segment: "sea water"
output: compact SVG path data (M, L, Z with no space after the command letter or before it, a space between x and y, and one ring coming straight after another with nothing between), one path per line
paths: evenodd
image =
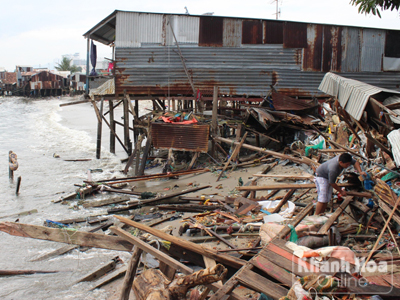
M116 140L117 153L113 154L109 152L109 130L103 121L101 158L96 160L97 119L91 103L63 106L59 104L77 101L79 97L69 97L38 99L15 97L2 97L0 101L0 171L0 222L7 221L43 226L46 220L58 221L107 212L105 208L83 209L76 205L77 201L71 201L66 205L51 202L76 190L75 184L81 184L88 179L88 171L93 180L97 180L124 176L121 172L125 166L120 159L128 157ZM107 292L102 289L90 290L93 284L89 282L74 284L77 280L102 264L109 262L113 257L118 256L125 261L129 259L129 254L125 252L91 248L84 252L74 250L66 254L35 263L30 260L66 245L62 243L13 236L0 231L0 270L28 270L59 271L55 273L0 277L0 299L107 299ZM8 156L10 149L17 155L19 167L14 173L14 181L10 182L8 170L9 165ZM121 122L122 107L116 107L115 112L115 119ZM24 216L18 216L19 213L35 209L39 212ZM16 196L16 182L19 175L21 179L19 194ZM122 127L117 129L117 134L123 139ZM105 101L103 112L108 111L108 101ZM66 161L76 159L92 159L87 161ZM96 170L101 172L90 172Z

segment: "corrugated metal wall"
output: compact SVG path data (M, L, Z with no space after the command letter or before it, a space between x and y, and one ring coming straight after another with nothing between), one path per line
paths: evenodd
M362 34L361 65L361 71L368 72L378 72L382 71L382 62L384 53L385 37L386 36L385 31L381 30L368 29L362 30Z
M192 44L197 46L199 42L199 34L200 18L198 17L181 16L165 15L166 18L171 22L174 33L177 40L179 44ZM172 34L171 29L169 24L165 27L167 31L163 34L165 34L167 38L167 45L175 45L175 41Z
M322 94L317 88L326 72L303 72L297 61L298 49L286 49L279 45L262 45L249 48L199 47L181 47L187 68L190 70L195 87L201 90L212 90L214 85L218 85L222 94L233 95L266 96L270 89L270 85L277 84L275 89L287 95L298 96L309 96ZM183 69L181 61L175 47L149 47L147 48L116 48L116 84L117 94L122 94L125 88L130 94L145 95L192 95L192 90ZM341 73L342 76L349 77L375 85L393 89L400 83L400 75L391 73Z
M126 12L120 12L117 14L116 27L116 33L115 42L116 48L121 47L140 47L146 44L162 44L163 15L159 14L138 13Z
M358 28L344 27L342 31L342 63L341 72L360 72L360 62L361 44L360 42L361 38L360 33L360 29Z
M239 47L241 46L242 26L242 20L238 19L232 19L224 18L223 29L223 47Z
M127 12L118 12L116 26L116 85L117 93L122 93L124 89L133 94L144 95L189 95L193 94L179 57L171 29L171 25L179 43L187 67L196 88L211 90L214 85L218 85L223 94L234 95L265 96L273 84L280 92L294 96L304 96L319 95L318 86L325 72L332 71L375 85L393 89L399 88L400 76L398 72L389 74L382 72L382 58L384 54L386 30L291 22L285 22L269 20L256 20L202 16L173 15Z

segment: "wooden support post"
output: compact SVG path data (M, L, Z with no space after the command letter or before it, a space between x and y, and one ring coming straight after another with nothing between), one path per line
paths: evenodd
M98 120L97 137L96 154L96 158L99 159L100 159L101 155L101 146L102 128L102 120L101 115L102 117L103 109L104 97L102 97L100 104L100 109L99 114L100 118ZM93 102L93 105L97 108L97 106L95 102Z
M135 144L138 139L140 133L140 129L139 129L134 125L139 125L140 124L139 117L139 100L135 99L135 105L133 109L134 109L134 119L133 121L134 127L134 140Z
M142 254L143 250L135 245L135 249L133 253L126 272L121 290L120 300L128 300L133 281L136 274L136 271L139 264L141 254Z
M115 138L116 140L115 131L116 127L114 119L114 111L113 100L109 100L109 111L110 117L109 115L110 131L110 153L116 154L115 153Z
M194 165L200 155L200 152L195 152L193 155L192 159L188 167L188 170L190 170Z
M247 132L246 132L239 144L236 146L231 156L226 163L224 167L221 171L218 178L217 179L218 182L224 172L227 168L232 160L235 160L240 151L241 148L247 136Z
M17 180L16 191L16 195L20 194L19 193L20 186L21 180L21 176L18 176Z
M152 139L150 134L148 132L148 134L145 147L143 153L141 162L139 170L137 175L140 175L138 176L144 175L144 172L146 164L147 158L149 156L150 148L151 150Z
M350 196L346 197L344 202L340 205L332 215L323 226L319 229L318 234L323 234L321 235L327 234L329 230L332 225L339 217L342 212L343 212L353 199L353 197L352 196L348 197Z
M212 137L213 137L217 136L218 132L218 86L214 86L213 97L213 101L212 120ZM211 156L215 157L215 147L216 147L214 139L212 141L212 147Z
M128 150L129 156L132 152L132 144L130 140L129 133L129 105L128 101L130 102L126 96L125 95L123 102L123 108L124 126L124 144L125 146Z
M14 174L13 170L12 170L10 165L9 166L9 178L10 182L13 182L14 178ZM12 162L11 155L14 152L10 150L9 153L9 164L13 163Z
M136 159L135 162L135 176L138 176L139 174L140 156L141 145L144 137L144 135L140 135L138 138L137 142L136 142L134 151Z

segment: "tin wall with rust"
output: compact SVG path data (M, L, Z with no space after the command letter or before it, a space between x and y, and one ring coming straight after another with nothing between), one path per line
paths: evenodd
M172 148L174 150L198 152L206 153L208 150L208 146L209 126L201 124L186 124L186 125L166 123L152 123L151 128L152 142L155 149L168 149Z

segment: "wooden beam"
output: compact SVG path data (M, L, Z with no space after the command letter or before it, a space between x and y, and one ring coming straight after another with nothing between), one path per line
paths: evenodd
M152 255L169 266L181 272L186 275L194 273L194 270L174 259L170 256L151 246L145 242L125 231L117 227L112 226L110 230L122 238L126 239L128 241L133 244L137 247L143 250L143 251ZM218 283L214 283L210 285L214 291L219 289ZM233 299L237 300L242 299L239 295L233 294ZM212 248L210 251L214 251ZM155 231L162 232L157 230Z
M260 186L240 186L235 188L239 191L250 191L257 190L255 191L262 190L272 190L293 189L303 189L314 188L317 186L313 183L309 183L311 184L272 184ZM338 186L343 187L349 187L354 186L354 184L346 183L340 183L342 184L338 184Z
M216 181L218 182L221 177L229 165L232 160L235 160L240 151L241 148L246 138L248 133L246 132L245 134L238 145L236 145L234 150L232 154L229 158L227 162L225 164L218 177Z
M318 234L323 234L323 235L327 234L330 228L334 222L338 219L341 214L350 203L352 200L353 202L353 197L351 196L347 197L346 197L344 201L335 211L323 226L319 229Z
M257 147L251 145L245 144L243 144L242 147L256 152L260 152L266 154L271 155L271 156L283 159L287 159L294 162L302 164L303 163L312 166L319 166L319 163L316 162L308 158L304 157L300 158L289 155L287 155L277 152L271 150L267 150L263 148ZM239 143L232 140L220 137L218 137L214 138L218 141L224 142L230 144L234 143L234 144L238 145Z
M192 251L201 255L204 255L222 263L231 266L235 268L239 268L246 263L242 260L229 255L223 254L218 254L217 250L211 249L207 249L201 246L191 242L185 240L165 233L157 229L153 228L147 226L142 224L117 215L113 216L122 222L130 226L137 228L153 235L160 238L171 242L176 244L181 247Z
M136 246L132 255L128 266L127 269L121 289L120 300L127 300L129 299L129 295L132 288L132 284L136 274L137 268L139 264L141 255L143 251L141 248L137 247Z
M41 226L10 222L0 222L0 230L11 235L58 242L83 246L123 251L131 251L133 245L118 237L101 234L85 232L74 230L52 228Z

